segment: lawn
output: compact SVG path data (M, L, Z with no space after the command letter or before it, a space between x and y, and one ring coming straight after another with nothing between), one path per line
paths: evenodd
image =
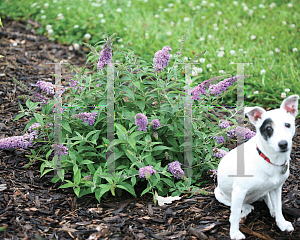
M186 1L182 0L166 1L151 0L135 1L107 1L103 0L87 1L74 0L70 1L41 1L27 0L23 1L11 0L2 1L0 8L0 13L3 19L4 13L13 18L25 20L30 17L39 22L41 26L36 29L38 33L47 35L52 39L64 44L72 44L76 48L84 42L95 44L104 38L104 26L109 34L118 33L114 45L122 49L128 47L151 65L155 52L168 44L173 50L173 55L181 45L182 37L187 29L186 37L182 55L192 59L196 54L206 50L200 62L198 73L200 77L192 84L194 86L211 77L224 74L236 74L236 65L228 63L235 62L249 62L254 63L245 68L245 74L252 75L251 79L245 79L245 105L259 105L272 108L278 107L283 96L300 93L299 74L299 19L300 5L293 1L259 1L255 0L247 3L240 1ZM235 94L224 98L223 103L229 105L235 104Z

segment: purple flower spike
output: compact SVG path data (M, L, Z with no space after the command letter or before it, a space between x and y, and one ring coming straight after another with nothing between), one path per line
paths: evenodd
M157 51L155 54L153 61L155 65L154 66L155 71L163 71L165 67L167 67L169 63L170 59L170 55L169 51L174 51L168 46L166 46L162 48L162 50Z
M111 43L110 44L108 40L104 45L104 46L100 54L99 60L97 66L97 68L102 70L104 69L104 65L106 65L110 63L111 63L112 56Z
M137 114L136 114L135 118L135 122L138 127L139 125L138 131L144 131L146 132L147 130L148 120L146 116L147 115L141 114L143 113L139 113Z
M227 153L225 150L214 148L213 152L213 156L220 158L223 158Z
M219 125L222 129L230 127L230 126L229 122L225 120L226 121L222 121Z
M91 125L93 125L95 122L95 118L97 115L97 113L96 112L90 113L85 112L83 113L76 114L71 117L74 117L79 118L85 122L87 122Z
M52 146L54 149L54 155L59 155L57 154L64 155L68 155L68 148L62 145L60 145L56 143L55 142Z
M155 119L151 121L150 124L154 130L161 126L162 126L159 120L160 119Z
M225 142L225 138L223 136L219 135L220 136L216 136L212 138L217 139L217 144L220 144Z
M150 177L152 174L156 174L156 170L153 169L153 166L148 165L150 166L143 167L139 169L139 177L142 178L146 178L146 180L150 179Z
M184 172L181 168L181 163L179 161L175 161L168 164L168 170L173 174L175 178L180 179L184 177Z

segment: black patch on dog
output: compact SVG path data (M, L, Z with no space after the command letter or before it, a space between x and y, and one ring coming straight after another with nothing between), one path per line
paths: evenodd
M269 141L267 140L273 135L274 127L274 123L271 118L266 118L268 119L265 119L263 123L259 129L262 136L265 141Z

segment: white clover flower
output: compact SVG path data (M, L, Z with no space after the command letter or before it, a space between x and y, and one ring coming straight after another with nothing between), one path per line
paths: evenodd
M88 32L87 34L84 35L85 40L88 40L86 41L90 40L91 36Z
M254 94L259 94L259 91L254 91Z
M281 98L286 98L286 93L284 92L281 93Z
M121 13L122 11L122 9L121 8L117 8L116 11L117 12Z
M212 69L210 67L209 71L212 72Z
M247 54L247 51L242 52L245 54Z
M167 36L171 36L172 34L172 32L171 31L167 31L166 35L167 33Z
M228 24L228 23L227 19L223 19L224 24Z
M223 51L226 49L224 47L220 47L220 50Z
M120 48L124 48L124 45L120 45Z
M254 11L250 9L248 13L251 17L252 16L254 12Z
M251 35L250 39L251 37L251 41L252 40L256 39L256 36L255 35Z
M204 63L205 62L205 58L201 58L199 59L200 63Z
M45 11L43 10L39 11L43 14Z
M276 7L276 4L274 2L270 4L269 7L272 8Z
M159 18L159 14L155 14L154 17L155 18Z
M214 22L213 27L217 27L217 24L215 23Z
M69 11L70 9L70 7L68 7L65 9Z
M169 8L170 6L170 8L174 6L174 4L173 3L169 3L168 6Z
M217 12L218 15L222 15L222 12L220 11Z
M273 51L269 51L269 55L273 55L275 53Z
M189 17L185 17L184 20L184 22L188 22L190 20Z
M99 14L98 16L99 18L103 18L104 16L104 14Z
M46 25L46 30L52 29L52 25Z
M32 8L38 5L36 4L38 3L33 3L31 6Z
M262 4L258 4L260 5L257 7L261 8L265 8L266 7Z
M199 9L197 10L201 9L200 5L196 5L196 9Z
M206 17L205 16L201 16L201 19L205 19Z
M197 67L193 67L192 70L192 76L198 76L198 74Z
M219 52L218 55L218 57L221 57L219 58L223 57L224 54L221 52Z
M201 41L205 41L205 38L204 37L200 37L199 41L200 40Z
M46 17L46 15L42 15L41 18L41 19L45 19Z
M212 66L212 64L207 64L207 68L211 68Z
M240 23L237 23L237 27L242 27L242 23L238 22Z
M214 3L210 3L209 5L210 7L214 7L216 5Z
M49 3L45 3L44 6L46 8L50 7L49 6Z
M53 0L53 3L57 3L57 0Z
M184 61L188 61L188 57L184 57L183 60Z
M52 28L48 29L48 34L50 35L54 34L52 33L54 32Z
M224 26L224 29L227 30L229 28L226 26Z
M145 0L143 1L147 3L148 1L149 0Z
M203 71L203 69L201 68L197 68L197 72L200 73L204 72Z
M293 48L292 50L293 52L297 52L299 50L297 48Z
M60 12L57 16L57 19L60 20L64 18L63 14L61 13Z
M285 26L287 23L286 21L282 21L282 22Z
M76 29L79 28L79 25L74 25L75 30Z
M166 8L165 10L164 8L164 12L169 12L170 10Z
M207 1L205 0L203 0L201 4L204 5L208 4L207 3Z
M212 39L213 37L213 36L209 34L207 37L208 39Z
M260 72L261 75L264 75L266 72L266 70L262 69Z
M288 7L290 8L294 6L293 5L292 3L288 3L287 6Z
M271 36L271 39L275 39L275 36Z
M215 27L214 30L217 31L220 29L217 27Z
M106 20L105 19L101 19L100 22L101 23L106 23Z
M264 15L260 16L264 19L267 17Z
M288 92L290 92L290 90L291 89L287 88L283 91Z
M230 54L233 55L235 55L236 54L235 50L230 50Z
M280 52L280 49L279 48L275 48L275 52L278 52L276 53Z
M124 40L121 38L116 41L121 42Z
M172 21L170 23L171 27L173 27L175 23Z
M219 73L223 74L224 72L224 70L219 70Z
M73 46L75 50L79 50L80 49L80 45L78 43L74 43Z
M131 4L127 4L128 9L130 6L131 8Z
M239 49L240 52L244 51L242 50L244 49Z
M295 24L291 24L290 26L291 28L295 28Z
M145 38L148 39L149 37L149 33L146 32L145 34Z
M237 6L238 4L238 2L237 1L233 1L233 5Z
M244 6L243 9L245 12L248 11L248 7L246 6Z

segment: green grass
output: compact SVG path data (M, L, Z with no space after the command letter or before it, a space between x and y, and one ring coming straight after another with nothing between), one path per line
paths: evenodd
M201 57L205 59L205 63L196 66L203 68L202 77L192 84L194 86L211 77L221 75L220 70L235 75L237 66L228 63L233 62L252 62L253 64L245 68L245 74L252 75L251 79L245 78L246 104L250 106L259 105L272 108L278 107L282 100L281 94L286 89L290 89L287 95L300 94L299 68L299 44L300 5L296 1L246 1L248 9L246 12L240 0L236 6L232 1L208 1L207 4L202 4L206 1L186 1L182 0L164 1L155 0L143 1L133 1L128 7L128 1L97 0L91 1L72 0L68 1L55 1L28 0L24 1L12 0L0 0L0 13L4 18L4 13L11 17L24 20L30 17L40 22L43 27L36 29L38 33L48 35L45 25L52 25L53 33L50 38L64 44L69 44L85 42L84 35L88 33L92 36L88 43L94 44L103 39L104 31L101 25L105 26L109 34L117 33L117 38L114 44L121 49L126 47L127 42L134 52L145 60L151 63L155 53L167 44L176 52L180 46L181 39L186 29L188 29L182 55L191 58L204 50L208 51ZM223 100L229 105L234 104L235 98L229 96ZM224 48L224 57L217 57L220 46ZM63 19L58 19L59 12L63 15ZM231 55L230 50L235 50L236 55ZM265 74L259 74L262 69L266 70ZM275 2L275 7L270 7L271 2ZM253 14L249 15L249 9L253 10ZM106 19L106 23L101 23L101 19ZM256 36L255 40L250 39L252 35ZM293 48L298 48L298 51L293 52ZM288 7L288 3L292 3L292 7ZM212 68L206 65L212 63ZM48 8L43 4L49 3ZM264 9L260 4L264 2ZM268 54L273 50L273 55ZM253 94L256 90L259 94ZM172 2L173 6L167 5ZM116 11L121 8L121 12ZM103 18L98 15L103 14ZM154 16L158 14L158 19ZM78 28L73 27L78 24ZM202 36L205 40L201 41ZM276 52L277 47L280 51Z

